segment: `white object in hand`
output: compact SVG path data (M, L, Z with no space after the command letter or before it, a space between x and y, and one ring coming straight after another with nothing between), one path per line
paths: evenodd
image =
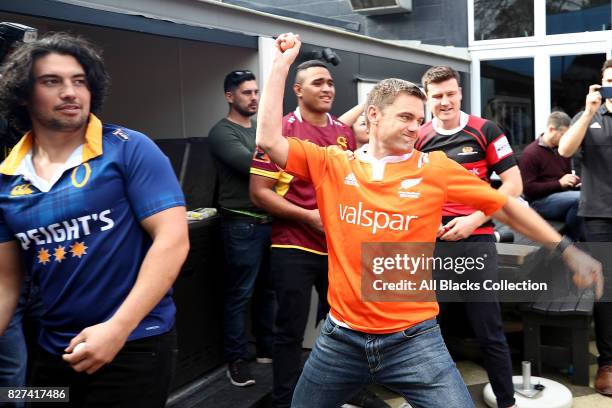
M71 353L78 353L83 349L85 348L86 344L85 342L80 342L82 343L78 343L73 349L73 352Z

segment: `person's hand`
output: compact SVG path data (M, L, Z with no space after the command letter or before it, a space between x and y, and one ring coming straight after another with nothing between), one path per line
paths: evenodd
M594 84L589 87L589 93L586 97L585 107L585 111L591 115L595 114L600 107L602 103L602 97L599 91L602 85Z
M602 270L602 264L588 254L573 245L569 245L561 255L563 260L573 274L573 281L579 288L594 287L596 299L600 299L603 294L604 280Z
M294 62L298 55L300 50L301 44L300 36L296 34L290 33L283 33L278 36L275 41L275 46L276 50L275 55L275 62L281 62L289 66Z
M457 217L452 220L443 227L445 231L439 238L445 241L457 241L469 237L473 232L477 228L482 224L482 220L478 213L475 213L468 216Z
M311 210L307 210L307 217L305 221L307 225L316 230L323 233L325 232L324 229L321 219L320 214L318 209L315 209Z
M580 179L578 176L571 174L566 174L560 178L559 182L562 188L567 189L575 187L580 183Z
M75 337L71 340L62 357L77 372L85 372L92 374L105 365L111 362L124 345L129 335L129 332L110 320L109 321L85 328ZM84 342L85 346L74 352L74 348L79 344Z
M447 232L447 230L443 224L441 223L438 229L436 236L436 238L439 238Z

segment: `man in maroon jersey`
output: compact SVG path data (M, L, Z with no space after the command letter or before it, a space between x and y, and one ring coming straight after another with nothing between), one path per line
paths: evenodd
M462 97L458 72L449 67L438 66L428 69L422 79L429 106L434 118L420 129L415 148L424 152L442 150L451 158L482 179L488 181L494 171L502 181L500 190L511 196L519 196L522 191L522 181L512 149L505 135L493 122L464 113L460 109ZM499 303L494 300L486 303L464 302L467 315L484 355L484 364L497 399L498 407L512 407L515 403L510 352L503 330ZM483 256L483 250L488 259L487 266L478 279L497 279L497 256L492 222L482 212L456 203L446 203L443 208L443 225L439 233L439 241L459 241L478 244L466 244L462 249L461 256L474 257ZM441 321L444 321L444 305L441 304Z
M275 217L272 226L271 265L278 303L273 359L274 385L272 396L274 407L289 407L295 386L300 375L302 344L310 306L312 286L314 285L324 307L320 314L328 312L327 297L328 278L327 250L324 232L317 206L314 187L309 183L294 177L280 170L262 151L257 150L252 163L250 186L252 202ZM335 89L333 79L326 65L322 61L310 60L297 66L294 90L298 104L297 109L283 117L283 135L308 140L321 146L337 145L346 150L355 150L356 144L351 126L360 114L362 107L353 108L339 119L329 114L335 97ZM379 400L378 406L388 406ZM373 396L369 397L371 405Z

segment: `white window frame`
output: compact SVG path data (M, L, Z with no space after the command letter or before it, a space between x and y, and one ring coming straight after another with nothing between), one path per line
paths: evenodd
M535 132L534 136L544 130L546 120L550 112L551 95L550 86L550 58L556 56L594 54L606 54L607 59L612 58L612 30L551 35L546 36L546 0L534 0L534 35L530 37L509 38L489 40L474 40L474 0L467 0L468 16L468 49L472 57L471 68L472 75L471 88L471 112L476 115L481 115L481 102L480 65L481 61L526 58L532 58L534 62L534 120Z

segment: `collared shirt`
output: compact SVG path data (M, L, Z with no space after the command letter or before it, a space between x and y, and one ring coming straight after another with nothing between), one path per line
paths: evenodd
M114 125L104 125L91 114L83 145L74 151L61 170L49 181L41 179L35 173L31 158L34 137L30 132L23 137L0 167L0 242L18 240L21 246L25 266L39 286L43 305L42 326L39 344L50 353L61 354L72 338L85 328L108 320L123 302L134 285L143 260L152 242L140 224L143 219L169 208L184 205L184 198L169 161L151 140L143 134ZM129 336L131 340L164 333L174 326L175 307L169 291Z
M612 112L608 111L604 102L593 117L589 125L579 150L579 154L581 166L581 179L582 183L579 210L579 215L586 217L595 217L612 218ZM572 120L572 124L578 120L583 112L579 112Z
M299 108L284 117L282 131L284 136L307 140L320 146L337 146L345 150L353 150L357 147L352 129L341 122L332 115L327 114L328 124L323 127L314 126L303 119ZM309 210L317 208L317 204L314 187L308 182L283 171L277 167L261 149L256 149L251 166L251 173L277 180L274 188L276 193L295 205ZM325 235L302 222L278 217L273 220L271 236L272 247L298 249L321 255L327 255Z
M289 138L289 150L286 171L313 184L323 224L327 234L329 274L328 302L331 308L330 314L334 320L361 332L382 334L400 331L436 316L439 310L436 301L406 301L405 297L391 295L384 301L362 301L363 295L372 292L361 280L373 276L364 254L368 243L434 243L441 218L442 206L447 199L475 207L489 215L505 204L507 197L496 191L441 152L423 153L415 150L407 155L381 159L376 159L363 150L357 151L353 160L341 149L335 146L323 147L295 138Z
M485 181L489 181L490 176L493 172L500 174L517 164L509 142L502 130L494 122L461 112L459 125L456 129L446 130L440 127L436 118L421 127L418 138L415 144L416 149L425 152L441 150L451 159L460 164L475 175ZM466 216L472 214L476 209L454 202L447 202L443 210L443 216L448 217ZM475 230L472 234L493 234L492 222L487 222Z

